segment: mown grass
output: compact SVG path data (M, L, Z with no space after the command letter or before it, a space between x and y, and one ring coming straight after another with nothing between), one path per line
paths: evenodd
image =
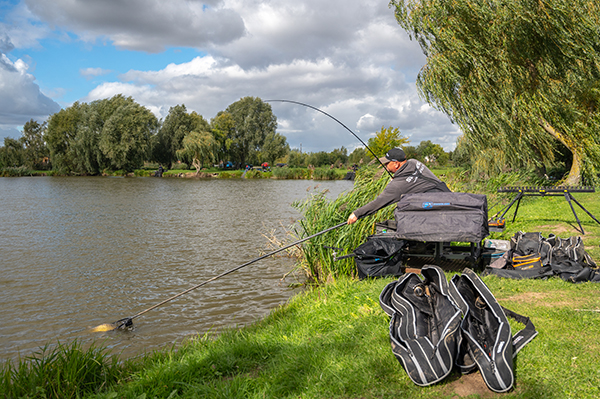
M497 397L485 385L478 372L464 376L454 372L442 382L425 388L413 384L392 353L389 342L388 319L378 305L378 295L390 279L357 280L350 276L353 272L352 264L330 271L324 259L332 254L321 247L363 240L371 232L374 222L388 217L385 210L379 215L350 226L345 226L321 236L319 243L310 243L306 257L321 265L314 273L313 279L328 283L309 288L252 326L224 330L216 338L198 337L175 350L159 352L114 366L109 354L83 362L80 353L63 346L61 350L66 356L54 355L43 361L24 361L16 366L6 363L0 367L1 384L0 397L191 398L452 398L460 397L481 398ZM596 398L600 396L600 345L597 338L600 333L600 286L595 283L572 284L555 277L547 280L509 280L487 275L483 279L502 305L531 318L540 334L518 354L515 363L515 387L505 398ZM507 239L519 231L553 233L561 237L578 235L576 222L568 203L561 197L527 197L522 201L515 223L508 216L505 232L492 234L490 238ZM352 210L377 194L387 182L386 177L376 178L374 172L356 181L356 193L328 202L323 194L315 194L313 200L299 205L304 207L306 229L323 229L342 222ZM587 251L596 261L600 260L600 226L575 205L586 233L583 238ZM600 201L597 194L574 194L577 200L598 218L600 214ZM46 387L50 386L76 386L81 387L56 396ZM97 375L90 384L79 383L90 372ZM514 332L523 326L510 322ZM56 373L61 369L73 370L69 373ZM104 369L96 367L96 363L107 364ZM515 185L527 183L517 179Z

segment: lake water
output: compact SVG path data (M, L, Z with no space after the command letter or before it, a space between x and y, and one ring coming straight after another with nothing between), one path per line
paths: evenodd
M294 262L292 258L275 256L267 258L197 289L135 319L133 331L90 332L90 328L131 316L191 287L274 249L268 246L267 236L274 232L279 239L285 239L285 230L302 215L290 204L325 189L330 199L352 188L352 181L209 179L78 177L22 177L18 178L0 178L0 360L27 356L47 343L67 343L76 339L83 343L95 341L109 347L124 358L171 346L187 337L251 323L286 301L296 292L288 285L302 280L300 276L281 278L293 268Z

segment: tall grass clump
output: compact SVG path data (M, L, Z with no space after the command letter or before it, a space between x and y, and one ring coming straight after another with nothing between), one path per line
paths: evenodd
M16 365L10 360L0 365L0 398L78 398L84 395L97 393L106 386L116 383L120 378L125 369L119 364L116 356L109 355L107 349L93 345L89 348L85 349L75 340L72 344L63 344L59 343L55 346L46 345L32 355L18 361Z
M309 279L319 284L343 275L354 276L356 271L352 257L334 262L332 249L325 246L339 248L343 251L338 251L338 256L352 251L358 246L364 242L367 236L373 234L375 222L393 218L393 207L386 207L373 215L362 219L350 226L344 226L305 242L302 248L302 258L300 265L305 271ZM342 194L332 201L327 199L324 192L314 194L304 201L294 203L295 207L303 213L303 218L296 229L296 234L301 238L309 236L345 221L353 211L371 201L381 193L390 180L389 175L381 170L374 167L359 170L356 177L353 190Z
M346 176L347 171L342 169L330 168L316 168L312 175L312 179L317 180L339 180Z
M280 168L276 168L272 169L273 177L277 179L311 179L312 175L312 170L304 168L293 168L284 167Z
M224 179L231 178L241 178L242 175L244 171L240 170L234 170L232 171L227 171L219 172L218 174L218 178Z

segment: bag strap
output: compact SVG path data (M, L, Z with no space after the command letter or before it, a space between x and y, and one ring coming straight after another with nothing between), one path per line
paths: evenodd
M510 317L520 323L526 325L523 329L514 334L512 339L513 343L513 359L521 349L535 337L538 333L534 325L531 321L530 318L516 313L502 306L501 306L506 316Z

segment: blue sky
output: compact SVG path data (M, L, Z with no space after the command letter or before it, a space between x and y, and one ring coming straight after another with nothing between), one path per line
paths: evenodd
M0 0L0 137L19 137L23 124L31 119L42 121L52 114L76 101L88 102L121 94L132 97L163 119L171 106L182 104L209 120L230 104L246 96L304 102L330 113L359 135L365 141L383 126L397 127L416 146L423 140L430 140L451 151L460 132L447 116L425 104L419 97L415 85L416 75L426 61L420 49L397 24L386 0L291 0L123 0L101 1L79 0ZM303 151L329 151L343 146L351 150L361 144L343 128L316 111L285 103L272 103L279 124L278 132L284 135L293 149L302 146Z

